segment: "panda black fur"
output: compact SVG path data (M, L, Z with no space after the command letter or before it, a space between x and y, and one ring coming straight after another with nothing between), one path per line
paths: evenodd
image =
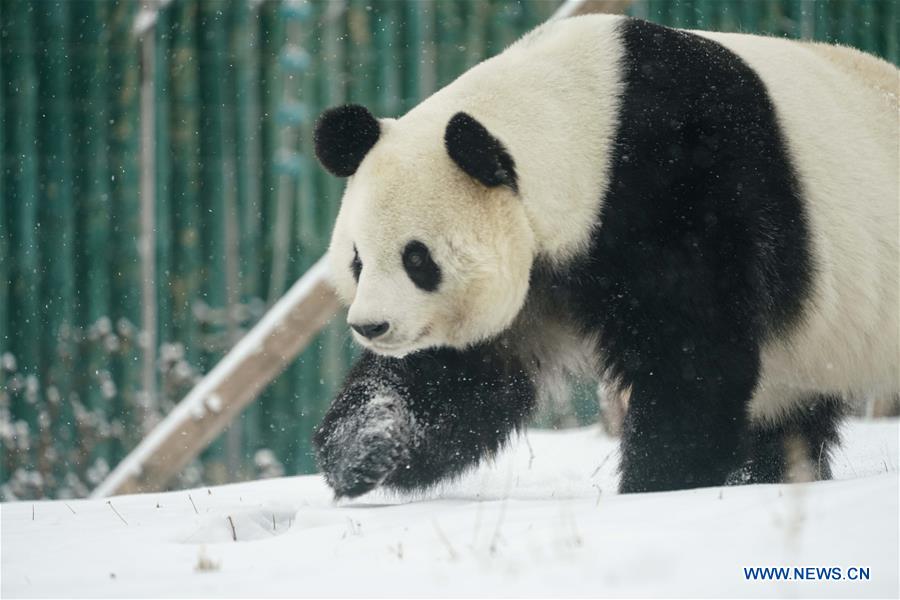
M419 489L460 473L497 451L559 378L584 370L631 391L623 429L620 489L629 492L781 480L786 473L785 439L804 440L815 475L825 478L846 397L871 391L897 394L900 363L898 311L897 69L853 50L743 35L680 31L633 19L592 15L539 27L499 56L474 68L398 121L373 119L361 106L339 107L324 114L316 128L316 152L327 170L350 177L329 253L336 287L350 307L349 320L365 350L314 436L320 467L338 495L355 496L381 485L403 490ZM431 289L420 283L429 273L438 277Z

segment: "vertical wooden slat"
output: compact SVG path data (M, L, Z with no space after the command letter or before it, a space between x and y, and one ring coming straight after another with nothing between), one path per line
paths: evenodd
M485 17L480 29L484 42L482 46L482 52L478 59L479 61L497 54L503 50L502 41L503 14L505 6L502 0L487 0L486 7Z
M518 25L522 8L520 2L502 3L498 12L496 35L498 38L495 54L501 52L518 39L522 32L519 30Z
M813 21L814 25L813 38L819 41L828 41L831 36L831 19L829 12L830 2L826 3L821 3L817 2L813 7L814 12Z
M889 25L884 28L884 36L883 45L881 49L882 55L896 65L900 62L900 27L896 24L900 23L900 3L891 1L888 1L881 4L882 15L874 25L875 27L877 23L885 23Z
M263 267L261 271L260 294L269 304L278 300L271 296L272 264L275 259L278 201L282 183L278 170L278 159L280 130L277 115L282 95L282 80L279 64L279 54L284 43L284 21L281 13L282 7L273 2L261 4L259 15L261 96L260 101L261 112L264 116L261 126L262 167L261 172L261 201L263 208L261 227L263 232ZM279 431L284 428L284 422L290 415L282 415L280 408L283 398L290 393L290 381L287 373L282 373L270 386L260 401L261 436L265 441L263 445L273 450L280 459L285 458L281 446L283 438Z
M437 18L436 38L438 46L437 53L438 87L443 87L455 79L463 71L464 51L462 34L464 30L464 15L467 4L454 2L439 2L436 4Z
M305 270L308 260L320 251L322 235L319 213L326 201L316 192L313 174L316 168L312 141L314 117L313 111L318 102L315 74L310 63L321 47L314 33L317 14L310 12L302 24L289 25L307 32L292 41L290 47L284 50L294 57L288 62L283 54L282 64L290 63L284 69L285 74L284 85L289 86L293 104L292 109L297 111L292 126L296 128L295 144L293 157L296 162L296 213L295 234L300 268ZM348 90L362 89L360 93L354 94L351 90L348 100L365 104L365 86L370 80L359 66L354 69L355 60L365 60L361 55L366 42L357 38L366 18L365 14L360 15L351 4L348 12L347 45L341 54L349 63L338 68L347 74ZM353 14L357 15L356 22L351 18Z
M426 0L421 3L422 49L419 54L419 59L421 67L421 77L419 81L418 96L420 102L438 90L437 77L437 49L435 37L437 10L435 6L435 0Z
M173 342L171 293L168 284L173 274L175 241L172 228L171 150L170 127L171 112L170 61L172 51L171 6L159 11L154 29L155 37L155 128L155 210L156 242L154 251L156 259L158 279L156 290L157 338L160 344ZM161 400L163 393L160 387L159 395Z
M877 53L878 49L877 35L877 29L873 26L876 22L876 4L877 0L862 0L858 8L857 16L857 20L854 28L857 32L858 47L862 50L872 53ZM895 24L895 28L899 24Z
M311 416L321 414L322 399L326 394L323 384L336 363L343 360L336 338L337 332L332 326L317 334L316 339L302 355L288 374L291 387L290 401L281 409L298 417L300 426L295 443L285 445L286 465L301 472L313 470L314 464L310 451L313 422ZM304 86L299 92L305 107L318 101L322 107L338 105L347 101L350 78L345 66L349 57L346 45L341 42L349 33L347 5L324 2L318 14L310 15L307 21L299 20L296 25L305 29L304 23L319 23L322 36L311 47L313 35L306 35L300 41L308 53L321 58L321 68L318 86ZM328 176L316 197L298 195L298 237L301 243L297 246L299 270L292 275L297 278L326 250L329 232L338 208L343 182ZM311 121L304 121L299 128L298 147L301 164L301 180L312 166ZM297 190L302 191L308 186L305 181ZM342 73L339 77L329 76L330 73Z
M400 70L397 65L401 62L397 53L398 44L398 20L397 7L395 3L383 0L379 0L374 3L376 18L373 22L373 37L376 55L377 82L376 87L378 91L376 108L378 116L393 117L400 117L401 105L401 95Z
M301 52L305 29L304 20L311 14L309 4L287 3L281 12L283 37L278 64L281 77L279 83L280 97L277 110L279 132L277 156L278 189L273 244L272 274L269 291L270 302L278 299L287 284L295 278L302 259L302 241L298 233L298 212L301 208L298 195L299 171L298 138L303 111L296 79L292 71L284 68L285 53ZM296 420L299 413L297 379L308 354L304 353L285 372L274 394L273 406L280 430L285 431L283 419ZM289 471L295 471L299 439L289 437L272 446ZM343 4L322 3L326 12L342 10ZM345 76L345 71L335 67L334 72L338 81Z
M157 388L157 364L156 359L158 342L157 279L157 216L156 123L157 37L155 25L141 32L138 40L140 68L139 98L140 122L139 176L140 214L140 229L138 234L141 292L140 344L141 364L139 416L142 435L148 433L159 419Z
M693 4L692 0L680 0L679 2L671 3L670 8L671 22L674 27L683 28L689 28L694 26L694 18L692 14L693 10Z
M417 104L420 99L420 84L423 78L423 63L425 7L425 2L414 2L401 4L401 28L404 52L403 94L403 112L407 111Z
M763 24L764 15L766 15L768 10L767 5L768 0L764 1L752 0L740 0L740 10L738 14L734 15L734 30L738 30L742 32L751 33L765 32L774 34L775 33L765 28Z
M524 0L521 2L520 19L520 34L524 33L534 28L540 22L539 17L540 8L534 0Z
M199 29L198 44L200 79L199 84L200 122L200 204L203 217L201 224L201 241L203 268L205 272L203 291L204 300L211 308L220 309L225 306L227 281L225 260L226 250L224 163L226 150L223 146L225 112L224 80L226 76L224 16L220 4L201 2L199 6ZM208 333L222 333L222 327L214 327Z
M261 206L257 184L260 166L260 147L258 98L256 94L259 85L258 72L259 67L258 6L239 2L232 11L228 31L228 52L234 72L229 81L228 93L233 99L233 138L235 142L234 152L236 219L239 231L237 240L239 289L232 292L239 302L249 302L257 296L259 283L258 273ZM248 450L258 440L259 408L257 403L252 403L241 415L239 421L231 427L240 429L242 472L249 472L250 464ZM231 444L236 442L232 433ZM235 451L229 446L229 454Z
M497 54L502 51L503 47L502 40L503 16L506 6L502 1L490 0L488 2L487 16L482 33L485 38L484 52L480 59L483 59Z
M857 12L861 5L860 0L839 0L838 36L836 41L846 45L859 46L859 35L860 31L857 27Z
M664 19L662 12L663 0L645 0L646 8L646 18L651 21L662 23Z
M170 113L169 118L171 223L174 246L172 253L173 266L169 281L172 317L171 330L172 339L184 345L186 362L195 366L199 365L199 335L197 322L192 312L192 308L200 293L201 262L199 225L201 218L199 203L200 161L198 133L199 129L198 98L198 60L195 45L197 2L175 2L170 9L170 48L169 59Z
M649 11L648 0L634 0L629 8L629 15L638 18L645 19L649 19Z
M109 144L111 227L111 246L108 250L111 261L111 288L113 321L120 338L121 347L115 362L115 378L117 390L115 417L123 428L123 436L119 441L122 450L135 444L140 436L140 428L133 426L139 400L140 384L140 350L138 346L138 330L141 318L141 275L137 233L140 229L139 177L139 54L132 28L139 4L123 0L109 4L108 26L110 33L109 87Z
M71 52L75 63L71 85L73 113L74 147L79 150L73 153L75 176L73 191L76 236L75 241L77 295L76 302L76 319L83 332L82 350L78 358L80 368L74 370L78 395L85 407L104 416L110 408L103 392L102 383L108 381L110 364L108 351L104 346L101 330L110 323L110 218L111 208L109 190L110 172L107 153L108 119L107 105L109 32L106 26L108 4L95 2L72 3L72 39ZM106 440L93 440L90 446L84 448L83 467L99 457L109 462L110 443Z
M69 76L69 23L67 3L44 2L34 5L36 44L41 50L36 56L38 79L38 118L37 135L39 163L38 212L39 241L43 275L39 292L41 299L41 351L40 374L45 392L41 408L50 419L41 421L42 452L39 458L40 469L45 477L55 471L57 476L63 475L62 464L54 464L44 447L53 445L60 455L68 457L73 441L70 395L70 374L74 366L72 358L72 329L74 322L74 212L73 208L71 146L72 139Z
M710 27L717 30L728 31L741 31L750 30L742 22L742 15L745 10L746 0L738 0L723 4L716 2L712 0L710 9L712 13L710 21Z
M7 160L6 141L5 131L7 126L7 117L4 107L4 99L5 91L4 86L0 83L0 361L9 348L8 322L9 316L9 284L11 273L11 263L8 225L11 221L7 214L6 200L4 183L9 177L9 169L10 165ZM6 384L7 371L0 364L0 396L7 397ZM0 81L4 81L3 57L5 44L2 36L0 36ZM5 481L4 461L0 460L0 481ZM4 7L0 2L0 25L4 22Z
M205 333L208 340L220 343L227 332L221 317L212 320L213 315L227 314L226 213L224 170L225 151L224 142L224 118L225 39L223 7L217 3L200 2L198 16L198 46L200 77L199 95L200 129L200 188L199 201L203 217L200 223L203 279L202 293L204 302L210 309L210 320L206 323ZM207 460L221 463L224 451L223 440L218 438L204 454ZM204 352L202 364L204 371L212 367L221 355L220 350ZM218 482L220 475L211 475L207 468L207 476Z
M370 102L375 91L375 51L372 46L374 29L372 21L377 17L369 0L350 0L347 12L347 34L345 46L345 55L347 60L345 68L348 74L347 97L348 102L358 103L375 108ZM307 36L307 45L310 38L315 36Z
M278 61L282 43L283 28L277 5L270 1L259 6L259 21L258 25L260 82L259 89L259 104L262 117L260 125L260 144L261 150L259 182L260 186L260 202L262 206L260 226L262 233L260 250L261 254L260 279L258 294L269 303L276 301L269 294L274 247L275 216L279 185L277 169L278 135L279 129L276 116L281 95Z
M695 21L697 29L711 29L716 20L716 9L714 0L697 0L695 4Z
M12 261L10 270L9 345L5 348L14 356L18 373L37 378L40 358L39 345L41 333L39 285L41 270L37 231L38 215L37 189L38 175L36 136L37 104L37 76L35 70L35 52L33 16L30 3L26 0L10 0L4 4L4 42L2 48L4 78L2 82L7 124L6 135L7 168L10 175L5 184L5 190L10 228L10 254ZM37 407L26 392L13 395L11 405L12 418L28 423L30 439L37 430ZM32 463L30 456L16 454L14 465L28 468Z
M363 54L366 43L368 15L361 14L358 9L366 10L358 3L345 5L334 3L321 3L300 26L312 30L299 41L305 53L316 58L316 68L308 70L297 93L307 112L314 114L323 108L347 101L366 102L366 89L372 75L365 72L358 66L373 58ZM286 375L290 402L280 402L277 409L281 413L294 414L298 425L296 442L278 444L278 452L289 470L305 472L315 469L310 440L312 429L321 412L327 357L338 349L330 339L331 330L318 333L314 342L306 349ZM312 158L312 121L307 119L298 131L300 171L297 211L298 267L305 269L326 246L324 231L328 230L339 203L341 183L328 176L323 178Z
M274 219L271 226L271 246L272 250L270 278L267 299L270 303L275 301L283 292L291 275L292 226L296 207L296 185L297 181L296 162L296 128L299 109L293 84L289 76L280 80L278 102L275 106L276 122L278 130L275 166L278 184L277 194L274 199L275 203ZM296 4L285 4L281 13L284 20L283 30L287 47L275 49L276 56L285 51L294 51L298 46L300 34L300 26L297 22L298 16L294 8ZM336 76L341 77L342 73L336 69Z
M482 60L486 51L486 35L487 24L491 11L491 4L487 2L476 2L469 5L469 9L467 13L465 38L466 56L466 68L470 68Z
M303 272L326 249L330 207L338 201L317 187L316 172L319 168L315 161L312 144L314 108L319 102L319 84L326 64L346 74L346 100L369 105L369 92L374 82L372 69L363 67L373 60L370 51L369 14L364 3L351 2L344 13L329 12L328 3L321 4L321 9L307 14L299 25L306 32L298 42L304 56L320 58L317 70L311 63L300 69L295 66L285 84L292 85L303 108L304 117L298 125L297 146L299 166L296 235L298 242L298 265ZM322 412L323 382L328 379L328 356L338 355L343 363L340 346L331 342L327 333L320 333L314 342L299 358L288 374L292 404L282 406L282 410L294 411L297 427L296 444L281 449L287 456L286 463L298 472L311 472L316 469L311 451L311 432ZM323 19L338 20L346 34L331 44L327 44L315 33ZM325 57L326 48L334 53Z
M274 89L276 79L279 43L273 31L273 25L278 21L276 7L271 3L263 3L258 7L259 75L258 99L262 118L260 124L260 146L261 150L259 182L261 211L260 218L261 237L260 242L260 280L257 293L268 302L267 294L268 286L271 275L272 243L271 243L274 200L276 196L277 178L275 171L275 159L277 140L277 133L274 120L278 95ZM261 435L271 435L272 419L272 408L274 400L275 387L282 385L283 373L270 384L258 401L260 422L259 426ZM256 447L269 447L258 443Z
M222 185L221 206L223 214L224 238L224 280L225 284L224 299L224 331L223 352L234 346L240 338L237 319L239 306L242 300L240 275L241 265L237 163L237 97L235 93L236 63L231 43L233 34L246 9L246 3L231 3L223 7L222 31L223 39L221 52L222 66ZM229 424L224 433L224 459L227 478L243 478L244 472L241 452L243 430L239 420Z
M8 387L8 381L11 374L4 364L9 357L10 341L8 330L9 308L10 299L9 286L12 265L9 238L11 234L8 224L12 222L7 213L7 203L5 193L5 182L10 176L10 164L7 160L6 137L5 132L7 125L4 97L5 93L3 60L5 41L0 34L0 419L11 420L10 403L10 393ZM11 452L4 448L4 456L0 457L0 483L8 480L9 464L12 460ZM0 31L5 18L4 7L0 2Z
M240 2L236 8L229 36L229 54L234 65L235 73L229 93L233 95L235 106L234 122L236 147L236 195L240 226L240 272L242 299L246 301L259 295L259 238L261 234L260 220L261 216L260 190L258 186L260 167L260 115L257 91L260 85L259 71L260 63L260 53L258 5Z
M812 39L814 32L814 13L811 9L809 0L794 0L790 2L790 14L794 25L792 36L800 39Z

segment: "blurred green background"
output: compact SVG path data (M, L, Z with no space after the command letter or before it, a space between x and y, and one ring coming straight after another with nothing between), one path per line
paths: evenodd
M315 165L309 129L322 108L349 101L364 103L380 116L397 116L477 62L496 53L558 9L556 0L319 0L179 0L156 2L85 0L0 0L0 381L0 499L84 496L325 250L343 185ZM339 319L180 477L179 486L315 471L309 438L354 353L343 321ZM898 3L892 0L636 0L626 4L629 14L680 27L754 32L846 43L898 62ZM571 405L546 407L536 420L547 427L590 422L598 414L594 386L576 386ZM153 152L141 154L142 138L154 140Z

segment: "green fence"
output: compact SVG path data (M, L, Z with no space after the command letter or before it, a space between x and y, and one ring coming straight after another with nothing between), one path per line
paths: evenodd
M82 496L103 476L325 249L342 185L318 169L310 152L310 126L322 108L348 101L365 103L380 115L398 115L478 61L494 53L551 15L558 1L233 0L175 0L154 13L142 13L140 2L89 0L0 0L0 357L0 497ZM308 440L352 354L346 327L335 322L183 476L182 484L229 481L260 475L313 471ZM693 0L648 0L632 2L630 13L677 26L763 32L849 43L897 61L897 3L890 0ZM596 410L583 392L579 415L588 419ZM565 422L566 414L551 411L541 416L545 423Z

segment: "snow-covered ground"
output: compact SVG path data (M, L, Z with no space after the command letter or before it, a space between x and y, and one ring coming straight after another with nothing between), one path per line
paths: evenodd
M134 597L463 596L898 597L898 421L852 422L834 462L836 481L807 484L734 487L626 496L615 494L615 443L592 428L563 432L530 432L531 453L523 438L495 462L458 481L416 499L393 497L376 492L353 502L335 503L319 476L295 477L183 491L92 500L3 504L0 514L2 597ZM746 581L744 567L813 567L868 568L869 580Z

